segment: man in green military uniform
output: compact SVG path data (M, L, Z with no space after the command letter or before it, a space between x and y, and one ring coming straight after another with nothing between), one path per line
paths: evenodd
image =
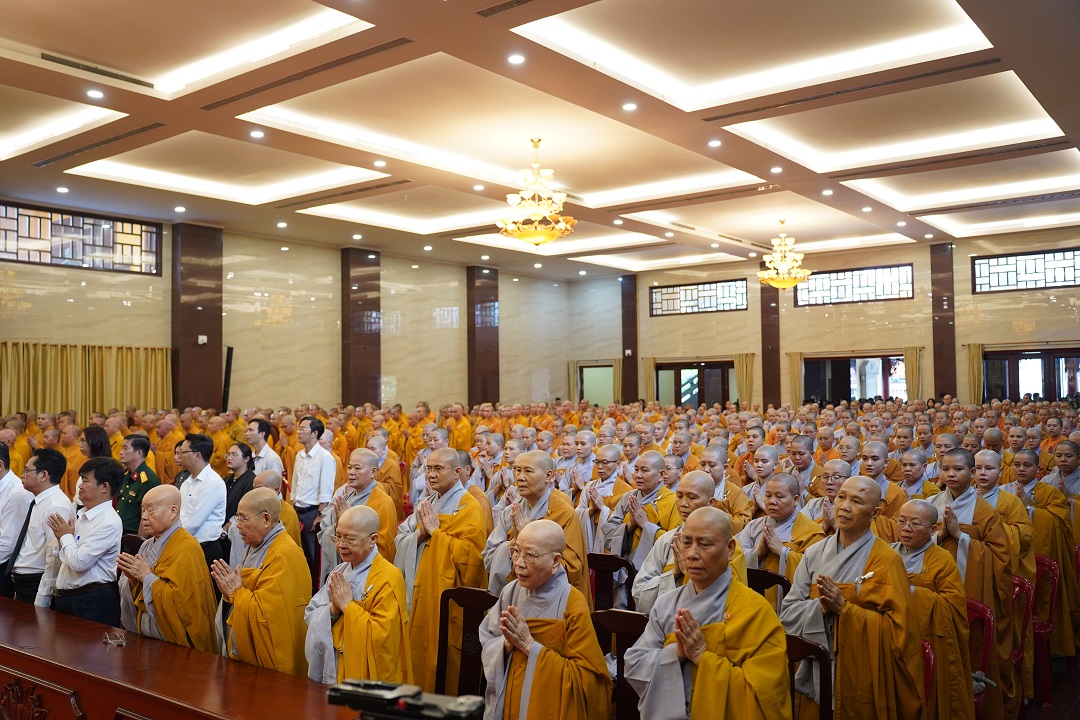
M140 528L142 499L148 490L161 484L158 477L146 463L146 458L151 449L148 437L132 434L124 438L120 453L120 460L127 472L120 488L116 495L115 508L122 522L124 534L137 534Z

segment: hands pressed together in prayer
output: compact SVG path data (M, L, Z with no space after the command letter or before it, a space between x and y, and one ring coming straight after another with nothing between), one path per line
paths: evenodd
M58 541L64 535L74 535L74 519L70 520L59 514L53 513L47 518L46 522Z
M133 583L141 583L147 574L151 573L151 568L143 559L140 555L133 555L121 552L117 559L117 565L121 572Z
M681 661L689 660L693 664L697 665L707 648L704 635L699 624L690 611L684 608L677 611L675 619L675 625L676 647L678 656Z
M771 553L777 556L781 555L783 548L783 544L780 540L773 526L769 521L764 522L764 530L755 547L755 551L759 559Z
M677 531L673 536L672 544L673 570L676 582L685 575L685 565L682 554L681 533Z
M957 516L951 506L946 506L943 513L943 520L942 525L944 537L951 537L959 541L961 533Z
M500 614L500 629L504 638L504 647L507 652L512 652L515 648L527 653L532 644L533 640L526 621L516 606L510 606Z
M825 497L822 506L822 527L826 534L831 534L836 528L833 502L827 497Z
M578 493L582 492L589 479L585 475L585 471L583 466L579 464L575 464L570 468L571 480L574 490Z
M841 590L831 576L819 575L817 579L817 585L823 614L835 614L839 615L843 606L846 602Z
M600 495L598 490L594 487L590 487L587 492L590 514L594 515L599 514L604 506L603 498Z
M231 568L228 563L221 559L215 559L211 568L211 575L218 587L224 599L228 602L232 602L233 594L242 587L242 578L240 567Z
M511 516L511 523L516 534L519 534L530 521L519 501L511 502L510 508Z
M328 577L328 587L331 603L331 616L340 616L344 610L354 599L351 586L340 571L332 571Z
M630 518L630 527L643 528L648 522L648 518L640 499L637 495L628 495L628 514Z
M334 498L333 503L335 518L339 518L345 511L348 507L348 503L343 495L339 495Z
M440 524L438 516L432 507L429 501L423 500L416 509L417 519L417 532L421 538L425 538L429 537L439 528Z

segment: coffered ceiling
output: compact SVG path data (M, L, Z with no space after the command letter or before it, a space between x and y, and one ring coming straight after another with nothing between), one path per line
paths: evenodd
M477 264L557 279L667 268L709 268L760 256L783 221L808 254L1080 225L1080 100L1069 68L1080 67L1080 51L1070 31L1080 26L1080 5L1052 1L957 0L717 2L713 0L277 0L148 4L131 0L10 0L0 32L0 196L16 201L164 222L191 221L268 239L268 251L285 241L374 249L412 259ZM531 155L530 137L542 137L541 160L569 196L565 211L579 220L574 235L538 249L499 236L494 226Z

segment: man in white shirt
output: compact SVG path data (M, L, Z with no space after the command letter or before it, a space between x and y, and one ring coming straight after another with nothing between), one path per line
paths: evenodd
M8 568L34 496L23 487L21 480L9 467L10 456L8 446L0 442L0 574L0 596L12 598L15 593Z
M35 603L41 591L46 595L42 606L47 607L52 594L55 574L48 578L44 577L47 558L56 550L57 541L46 522L50 515L58 514L66 518L72 518L72 505L60 487L67 465L66 458L58 450L40 449L34 452L23 471L22 487L34 496L20 525L20 529L11 558L4 571L14 585L15 599L26 603Z
M304 449L296 454L293 475L291 501L296 511L301 527L301 547L304 552L312 577L313 591L318 589L319 570L318 545L315 527L321 517L322 512L333 497L337 466L331 453L318 444L318 439L325 429L323 422L319 419L308 416L302 418L298 426L298 439Z
M225 483L209 464L214 448L212 439L206 435L188 433L178 452L183 468L191 474L181 487L182 501L180 516L181 526L199 542L203 550L209 568L214 560L223 558L223 549L220 541L224 522L227 500L227 489Z
M252 452L255 465L254 471L256 475L264 471L271 470L275 471L280 475L284 475L284 467L280 457L267 442L271 435L271 426L268 421L261 419L253 419L244 430L244 438L252 448Z
M59 544L58 550L48 556L42 586L46 586L45 578L55 577L55 586L50 597L40 590L35 604L42 606L50 598L52 608L59 612L116 627L120 627L120 610L117 589L116 563L123 531L122 521L112 506L112 501L124 479L126 472L123 466L113 458L90 458L80 469L80 484L78 500L82 507L73 523L68 515L52 512L46 522Z

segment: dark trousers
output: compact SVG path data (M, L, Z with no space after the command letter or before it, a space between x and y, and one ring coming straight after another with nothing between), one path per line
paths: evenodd
M222 547L220 539L217 539L201 543L200 542L208 568L211 568L214 560L224 558Z
M313 592L318 591L317 580L319 572L319 558L317 538L313 530L314 519L319 515L317 504L312 506L295 506L300 524L301 547L307 560L312 578Z
M55 611L114 627L120 627L120 611L118 589L113 583L82 594L53 598L52 607Z
M11 576L14 586L14 598L18 601L33 604L36 598L40 581L42 577L43 573L35 574L14 574Z

